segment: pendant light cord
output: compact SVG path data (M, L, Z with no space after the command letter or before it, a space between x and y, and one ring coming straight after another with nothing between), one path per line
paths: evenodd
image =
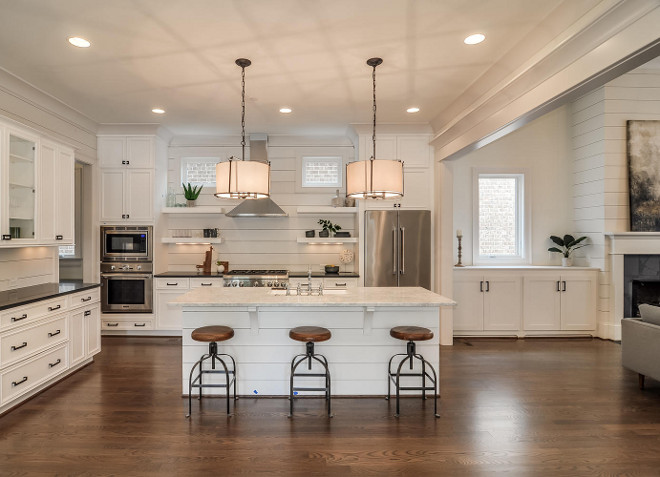
M375 159L376 157L376 113L377 109L376 102L376 64L374 64L372 72L373 92L373 122L372 145L373 145L372 158Z
M241 143L242 149L242 160L245 161L245 148L246 144L245 137L245 66L243 65L241 66L242 70L241 78L242 94L241 99L242 115L241 119L242 137Z

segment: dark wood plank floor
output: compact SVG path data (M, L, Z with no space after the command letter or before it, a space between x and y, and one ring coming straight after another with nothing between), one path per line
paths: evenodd
M180 340L169 338L103 338L103 350L94 363L15 410L0 418L0 475L201 475L206 472L221 475L358 475L363 476L488 475L497 471L521 476L660 475L660 383L649 379L644 393L637 388L637 375L621 368L619 344L598 340L457 340L455 347L441 349L441 419L432 418L432 401L403 400L401 418L393 418L393 405L382 399L334 399L335 419L326 419L321 400L301 400L298 417L288 420L286 399L239 399L233 419L224 415L222 399L208 399L190 420L184 418L184 400L180 396Z

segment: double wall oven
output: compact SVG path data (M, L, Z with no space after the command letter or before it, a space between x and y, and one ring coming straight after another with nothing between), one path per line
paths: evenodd
M101 226L101 312L106 313L151 313L153 309L153 228L149 226Z

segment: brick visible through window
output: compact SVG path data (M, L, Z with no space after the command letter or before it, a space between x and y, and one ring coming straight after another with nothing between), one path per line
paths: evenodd
M518 190L518 177L491 177L480 175L478 181L479 219L478 246L479 256L515 256L520 254L519 233L520 216Z
M341 157L304 157L302 160L302 187L342 187L342 161Z

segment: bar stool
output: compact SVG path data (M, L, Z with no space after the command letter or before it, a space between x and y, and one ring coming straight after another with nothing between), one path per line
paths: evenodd
M386 398L388 401L390 397L391 382L395 384L396 392L396 412L395 416L399 418L400 410L399 403L401 390L411 390L422 391L422 398L426 400L426 391L432 390L434 394L434 415L436 418L440 417L437 411L437 375L432 365L419 354L416 353L416 345L415 341L425 341L433 338L433 332L427 328L415 326L399 326L391 328L390 335L397 339L408 341L407 346L407 353L403 354L396 354L390 358L388 368L388 394ZM400 377L412 377L421 377L422 381L422 386L400 386ZM409 370L413 370L414 359L421 361L421 372L415 373L402 373L401 371L405 363L409 361ZM396 372L392 372L392 361L399 356L405 356L400 362L397 368ZM427 367L432 373L432 377L427 371ZM427 379L429 380L431 385L427 386Z
M230 415L230 387L233 383L233 396L236 401L236 364L233 357L224 353L218 353L218 347L217 342L228 340L234 336L234 332L233 328L226 326L206 326L195 329L191 335L192 339L199 342L209 342L209 349L208 353L203 355L193 366L190 373L189 384L189 408L186 417L190 417L192 405L192 388L199 388L199 395L198 399L202 400L202 388L226 388L227 414ZM203 375L206 374L225 374L225 384L203 384ZM203 369L203 361L211 359L211 369ZM226 357L230 359L232 365L230 370L222 357ZM216 361L222 365L222 369L216 369ZM193 380L195 370L199 365L199 372Z
M291 363L290 384L290 410L289 417L293 417L294 391L324 391L327 404L328 416L333 417L331 411L331 382L327 359L323 355L315 354L314 347L314 343L329 340L331 337L331 332L327 328L312 326L302 326L291 329L289 333L289 337L294 340L306 343L306 353L297 355L293 358ZM294 377L321 377L325 378L325 387L294 387ZM298 366L307 360L307 368L310 372L312 368L312 359L323 365L324 373L295 373Z

